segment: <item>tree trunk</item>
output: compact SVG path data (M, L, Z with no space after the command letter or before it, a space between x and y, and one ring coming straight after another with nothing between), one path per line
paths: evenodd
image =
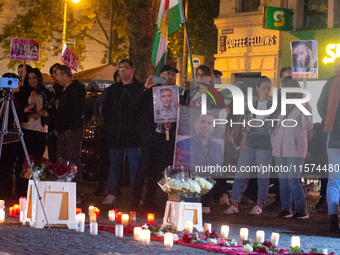
M146 78L153 73L153 68L151 64L151 51L153 39L155 31L156 20L158 7L159 5L157 0L133 0L135 1L128 0L124 0L127 19L129 26L129 35L130 43L129 54L129 58L134 64L135 68L134 76L141 82L145 82Z

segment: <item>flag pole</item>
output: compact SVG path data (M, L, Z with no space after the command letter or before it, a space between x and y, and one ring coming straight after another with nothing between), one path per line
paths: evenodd
M184 23L184 28L186 36L187 48L190 61L190 64L192 72L192 77L195 89L197 87L196 78L195 79L193 64L192 57L189 40L189 36L187 27L187 23L186 18L184 12L182 0L179 0L180 11L181 13L182 23ZM189 92L188 96L190 94Z

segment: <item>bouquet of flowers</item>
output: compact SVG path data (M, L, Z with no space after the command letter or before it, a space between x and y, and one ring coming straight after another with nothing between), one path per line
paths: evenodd
M209 192L216 182L212 179L207 179L200 177L192 177L189 172L181 170L173 170L169 167L165 169L162 180L159 181L158 184L162 189L165 192L172 195L176 195L183 196L188 198L195 197L199 197Z
M61 158L59 158L57 163L54 164L47 159L42 157L36 160L31 156L29 156L30 161L32 166L33 173L35 176L36 180L41 181L57 181L62 182L71 181L74 177L77 171L77 167L73 164ZM23 166L23 172L30 172L27 160L25 159Z

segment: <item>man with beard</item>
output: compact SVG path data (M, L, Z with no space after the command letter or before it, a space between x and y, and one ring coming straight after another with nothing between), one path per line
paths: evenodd
M298 42L293 42L293 66L295 70L295 72L313 72L314 68L317 68L317 59L314 59L312 49L310 42L306 41L296 41Z

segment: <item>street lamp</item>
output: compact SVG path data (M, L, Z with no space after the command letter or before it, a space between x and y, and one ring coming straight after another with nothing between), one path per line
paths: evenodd
M67 1L69 0L64 0L64 15L63 30L63 36L62 47L64 47L66 40L66 31L67 15ZM72 0L72 2L77 3L81 0Z

